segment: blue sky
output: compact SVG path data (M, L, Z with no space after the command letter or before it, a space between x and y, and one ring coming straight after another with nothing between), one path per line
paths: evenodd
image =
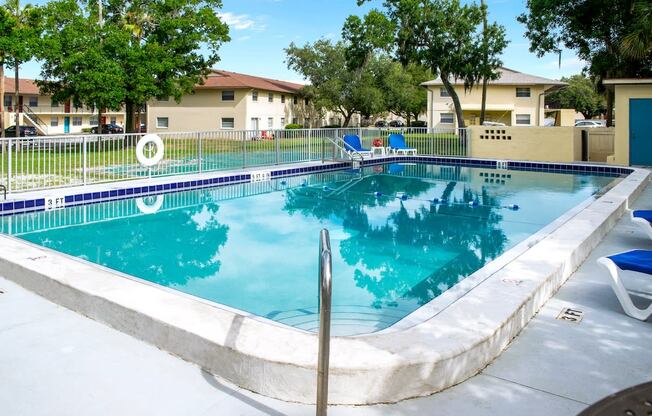
M301 81L301 76L286 68L284 50L292 41L300 45L322 38L338 39L340 35L342 24L349 14L363 14L372 7L382 7L382 0L375 0L362 7L358 7L355 0L223 0L223 18L230 26L231 42L223 45L220 50L221 61L216 66L221 69L291 81ZM529 43L524 37L524 27L516 21L516 17L525 10L525 0L487 0L491 20L496 21L505 26L510 43L503 56L503 61L505 66L519 71L555 79L581 72L583 64L572 51L563 51L562 56L562 66L558 67L558 58L555 54L539 58L528 52ZM21 77L32 78L38 77L40 68L37 62L29 62L22 66Z

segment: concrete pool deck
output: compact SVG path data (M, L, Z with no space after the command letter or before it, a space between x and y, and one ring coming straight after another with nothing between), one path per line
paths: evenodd
M61 307L27 291L7 280L0 278L0 364L0 409L6 415L129 415L146 414L169 415L293 415L314 414L314 406L287 403L247 392L204 372L198 367L127 335ZM436 414L483 414L574 415L589 404L615 391L652 379L652 354L648 351L652 341L652 323L634 320L624 314L609 284L607 272L594 261L603 255L633 248L652 249L652 241L625 215L565 284L539 311L505 352L479 374L458 385L431 396L404 401L397 404L362 407L337 406L330 409L330 414L373 415ZM579 324L555 319L564 306L581 310L586 314ZM635 208L652 208L652 186L648 185L635 204ZM652 294L652 281L625 281L629 288Z

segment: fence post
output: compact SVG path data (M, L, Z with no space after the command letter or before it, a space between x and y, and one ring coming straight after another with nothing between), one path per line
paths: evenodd
M198 150L198 172L202 173L203 169L203 156L202 141L202 137L201 132L197 132Z
M87 185L87 136L83 136L82 141L82 161L83 185Z
M312 161L313 160L311 148L311 144L312 130L310 127L308 130L308 161Z
M279 129L278 133L273 136L274 137L275 149L275 164L278 165L280 164L280 135L282 131L280 130Z
M8 141L8 158L7 179L7 193L11 195L12 189L12 183L11 178L12 180L12 141L11 136Z
M247 165L246 143L246 141L247 131L243 131L242 134L242 143L243 163L243 167L244 169Z

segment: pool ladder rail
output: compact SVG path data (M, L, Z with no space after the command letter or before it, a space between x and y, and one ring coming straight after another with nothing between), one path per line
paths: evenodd
M322 229L320 233L319 252L319 328L319 339L317 383L316 416L326 416L328 404L328 388L330 341L331 317L332 281L332 261L330 239L328 230Z

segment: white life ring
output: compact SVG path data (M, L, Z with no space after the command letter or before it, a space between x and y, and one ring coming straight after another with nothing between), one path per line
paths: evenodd
M138 142L136 146L136 156L138 161L142 166L149 167L153 166L157 164L163 159L164 153L164 144L162 140L158 135L154 134L147 134L141 138ZM149 157L144 154L144 149L147 144L152 144L156 146L156 152L153 156Z
M164 195L160 194L155 196L136 198L136 205L140 212L144 214L153 214L159 211L163 204L164 200ZM152 198L154 200L151 204Z

